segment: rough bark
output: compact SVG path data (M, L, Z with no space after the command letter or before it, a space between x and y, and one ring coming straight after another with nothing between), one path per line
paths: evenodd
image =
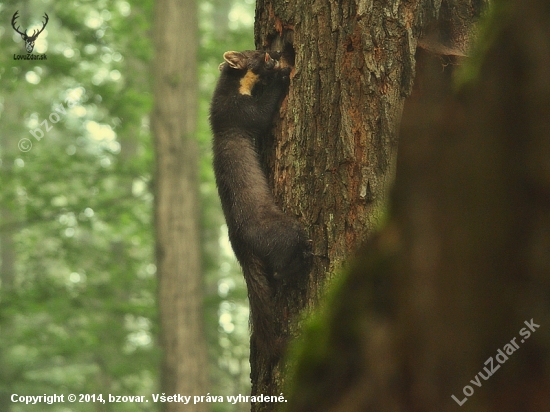
M154 62L154 92L155 104L152 119L156 158L155 199L156 246L158 279L158 294L161 328L161 343L164 353L162 368L161 391L167 394L206 395L207 367L202 310L203 291L201 278L197 166L198 150L194 135L196 127L197 108L196 25L196 6L194 2L182 2L175 0L160 0L155 3L155 22L154 42L156 54ZM165 403L166 411L207 411L207 405L203 403L192 406L176 403Z
M313 241L314 269L309 276L279 285L276 291L275 312L280 315L276 321L283 335L293 336L299 328L299 313L305 308L314 307L324 292L325 279L331 279L365 239L369 237L385 218L387 194L394 177L398 127L404 100L410 93L414 76L416 46L420 37L429 39L428 44L450 49L459 55L467 46L467 33L474 16L478 15L483 1L452 0L441 2L415 0L389 2L324 0L311 3L303 1L258 0L256 12L256 46L260 48L283 50L294 68L288 97L283 103L280 120L274 131L275 138L259 143L266 170L278 202L288 214L295 216L303 222ZM272 368L261 358L251 353L253 394L280 394L285 372L281 363ZM439 20L444 20L446 31L433 30ZM271 405L253 405L253 410L270 410Z
M412 98L405 105L391 219L382 232L369 241L342 287L333 295L322 327L310 331L311 337L303 347L288 411L511 411L541 412L550 409L550 319L548 310L550 290L550 161L550 86L546 69L550 63L550 9L544 0L511 1L490 27L488 49L470 66L478 80L464 87L458 96L453 95L451 79L454 66L439 56L420 51L418 77ZM519 348L508 347L507 360L499 352L514 339Z

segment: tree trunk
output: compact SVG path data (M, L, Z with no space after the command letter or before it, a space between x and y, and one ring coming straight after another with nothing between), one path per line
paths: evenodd
M161 391L169 395L206 395L207 365L202 312L203 293L201 278L197 167L198 150L195 135L197 111L196 22L196 7L194 2L182 2L175 0L158 0L155 4L155 26L154 41L156 53L154 64L154 92L155 104L152 119L156 156L155 199L155 216L157 249L158 293L161 327L161 343L164 353L162 368ZM200 403L191 407L182 403L165 403L166 411L207 411L207 404Z
M463 87L459 96L452 95L453 61L419 50L419 68L415 91L405 107L391 218L384 230L369 242L341 288L333 295L321 328L322 340L310 338L303 346L288 411L433 411L540 412L550 410L550 318L548 308L550 261L550 90L547 71L550 61L550 10L545 0L500 2L497 17L486 27L492 43L483 38L484 56L478 54L465 73L477 79Z
M260 48L283 50L294 68L288 98L283 102L280 119L274 131L275 138L260 143L266 170L277 200L287 213L297 217L308 230L313 241L314 269L309 277L279 284L276 293L276 308L278 328L287 336L296 335L298 315L303 309L315 306L324 291L325 280L332 278L356 249L385 220L387 196L395 171L397 132L405 97L410 94L414 75L416 45L419 38L425 34L427 44L455 50L457 55L466 48L470 24L484 1L450 0L435 5L432 1L355 2L350 0L317 2L272 0L258 0L256 12L256 46ZM251 358L253 394L279 394L284 376L282 363L270 368L265 359L252 353ZM430 30L439 20L446 21L445 30ZM270 404L255 404L253 410L270 410Z

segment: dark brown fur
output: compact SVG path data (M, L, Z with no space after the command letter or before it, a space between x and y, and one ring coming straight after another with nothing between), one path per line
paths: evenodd
M308 238L298 221L284 214L276 205L260 164L255 142L269 132L273 117L288 86L290 69L281 67L277 54L258 51L247 51L242 53L228 52L224 54L225 63L220 66L221 75L213 97L210 112L210 121L214 137L213 141L214 169L218 190L229 231L229 237L236 256L242 266L248 289L253 337L252 342L255 349L273 351L278 346L278 334L275 329L272 308L273 291L277 284L276 279L304 274L309 271L311 262Z

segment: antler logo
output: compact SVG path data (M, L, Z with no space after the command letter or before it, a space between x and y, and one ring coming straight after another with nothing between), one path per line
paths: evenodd
M18 17L18 11L16 11L13 16L11 22L14 29L17 33L21 35L22 38L25 42L25 46L27 53L32 53L36 39L46 26L49 20L48 16L45 12L45 22L43 23L43 27L39 30L34 30L32 36L27 36L27 29L24 33L19 30L19 26L15 27L16 21Z

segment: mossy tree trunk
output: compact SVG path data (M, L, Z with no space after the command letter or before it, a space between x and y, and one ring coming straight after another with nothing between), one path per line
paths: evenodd
M299 312L314 307L324 292L326 281L338 273L342 265L375 230L385 218L387 194L394 178L398 130L404 99L411 93L415 70L415 51L421 35L429 46L452 50L459 55L466 49L470 26L484 4L482 0L453 0L438 2L416 0L385 2L344 0L305 1L257 0L255 33L257 49L281 49L294 67L289 94L283 103L272 139L260 143L264 164L278 202L288 214L296 216L304 224L313 241L314 269L310 275L294 282L283 282L276 292L276 310L282 333L294 337L299 329ZM280 394L285 375L282 363L272 367L262 357L251 354L253 394ZM271 410L270 404L254 404L252 410ZM445 27L439 32L432 27Z

